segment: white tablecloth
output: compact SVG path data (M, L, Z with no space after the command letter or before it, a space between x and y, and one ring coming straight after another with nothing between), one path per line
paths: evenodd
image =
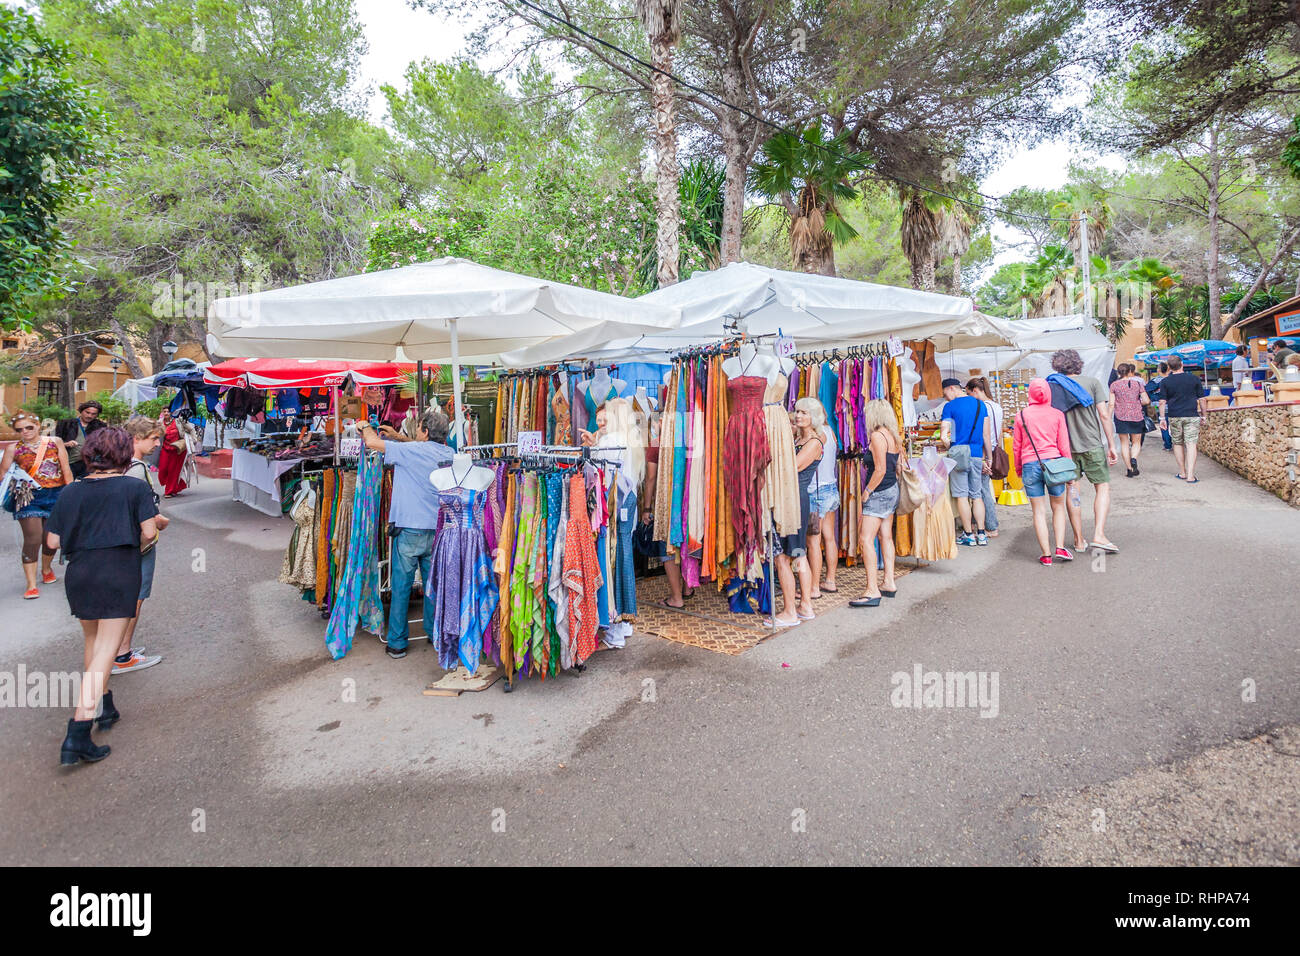
M260 455L241 449L233 449L231 462L232 498L271 516L278 517L282 515L280 477L301 463L300 459L286 460L270 460Z

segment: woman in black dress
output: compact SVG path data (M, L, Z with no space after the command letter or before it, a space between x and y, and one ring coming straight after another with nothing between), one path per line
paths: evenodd
M131 462L134 446L131 437L122 428L106 427L88 437L82 455L88 474L63 490L46 523L47 543L52 548L62 548L69 563L65 578L65 591L72 614L81 620L85 640L83 678L78 703L61 749L61 764L103 760L111 748L94 744L89 735L95 719L104 730L121 718L106 687L116 650L134 613L141 584L141 547L155 539L157 508L150 490L143 482L122 475ZM95 718L102 698L103 710Z

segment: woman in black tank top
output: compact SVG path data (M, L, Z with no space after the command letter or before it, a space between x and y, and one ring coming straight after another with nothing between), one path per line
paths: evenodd
M863 499L859 530L859 545L863 562L868 574L864 596L849 603L855 607L873 607L879 605L882 596L895 597L894 563L895 551L892 522L898 499L897 465L903 447L893 407L885 400L871 400L864 406L864 416L868 437L868 446L863 453ZM877 567L883 563L884 584L878 584ZM881 562L877 561L877 540Z

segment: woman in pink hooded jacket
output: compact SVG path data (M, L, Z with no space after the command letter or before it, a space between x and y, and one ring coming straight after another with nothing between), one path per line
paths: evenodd
M1051 566L1054 556L1059 561L1073 561L1073 555L1064 545L1067 514L1064 501L1065 483L1045 485L1042 463L1061 458L1070 461L1071 453L1065 415L1051 405L1051 388L1044 378L1033 379L1028 388L1028 406L1017 415L1014 423L1012 452L1014 463L1032 507L1034 527L1041 551L1040 565ZM1057 546L1054 555L1049 546L1045 494L1050 496L1053 529Z

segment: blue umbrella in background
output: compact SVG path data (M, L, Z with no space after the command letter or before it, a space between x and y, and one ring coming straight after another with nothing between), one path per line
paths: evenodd
M1222 340L1203 339L1181 344L1168 349L1137 353L1135 357L1150 365L1155 365L1177 354L1186 366L1218 368L1225 361L1230 364L1238 346Z

